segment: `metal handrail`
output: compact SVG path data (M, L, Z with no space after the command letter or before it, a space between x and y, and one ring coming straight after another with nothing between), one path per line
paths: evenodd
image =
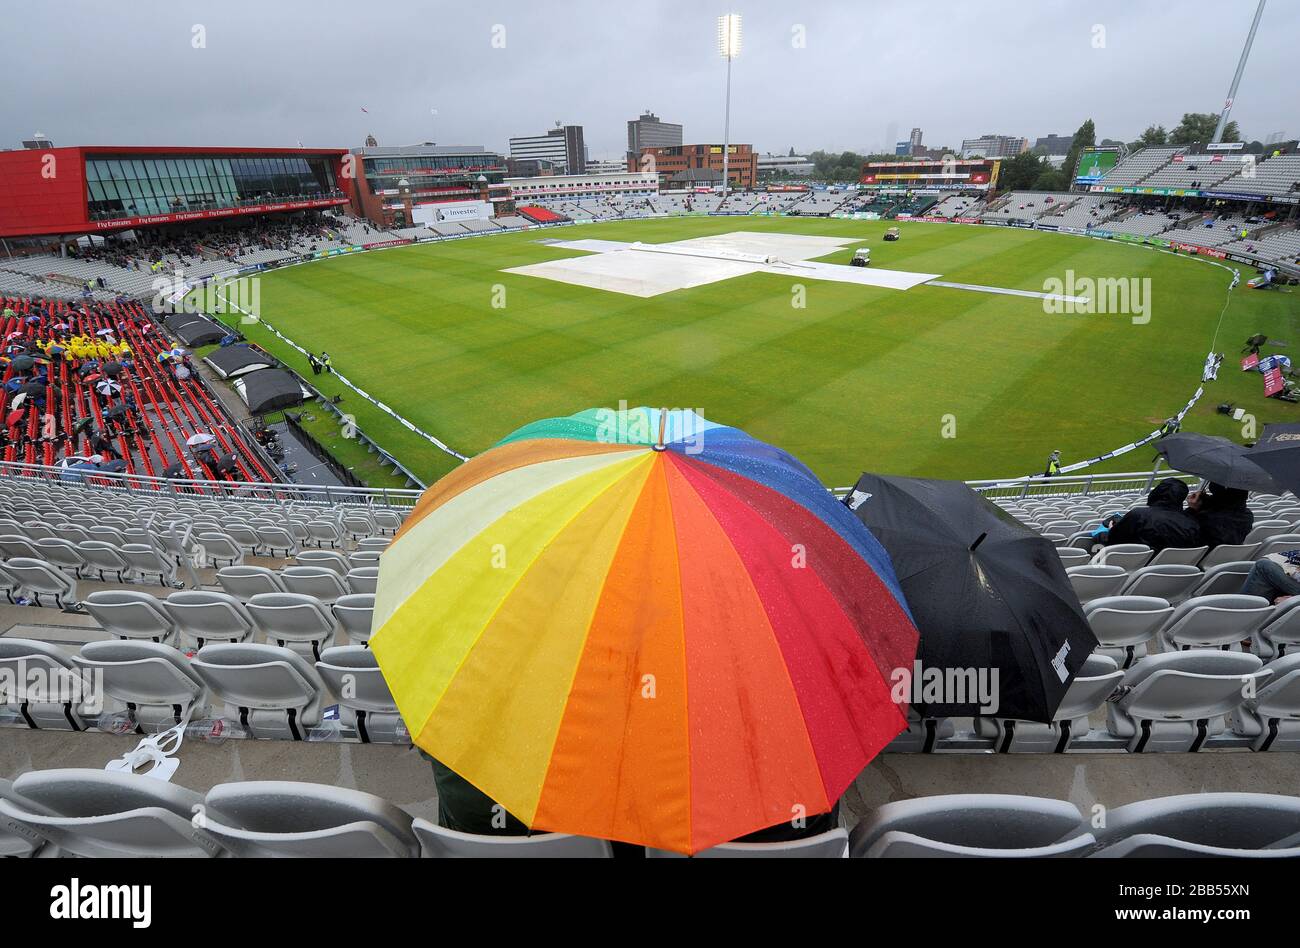
M380 488L301 484L164 478L140 474L75 470L60 467L0 461L0 482L9 477L14 480L33 479L69 486L87 486L108 491L157 498L161 493L191 500L232 499L262 501L270 503L298 502L331 505L355 505L406 508L412 507L424 491L414 489Z
M136 474L73 470L59 467L0 461L0 478L32 478L74 486L90 486L110 491L154 497L164 494L193 499L239 499L281 504L287 502L410 508L424 492L417 489L173 479ZM965 481L972 489L993 499L1016 499L1108 493L1148 493L1159 479L1172 476L1195 484L1200 476L1157 468L1150 471L1076 475L1019 477ZM835 497L846 497L853 487L830 488Z

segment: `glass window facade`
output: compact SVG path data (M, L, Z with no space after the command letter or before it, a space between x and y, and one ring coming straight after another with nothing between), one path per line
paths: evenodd
M86 159L88 212L92 220L171 214L191 211L230 209L269 202L344 197L334 178L332 161L325 157L289 156L238 156L114 157L96 155Z
M378 193L387 189L396 189L401 178L406 178L414 194L426 189L433 191L454 187L461 189L477 190L477 178L481 175L487 178L489 184L500 184L504 177L504 163L500 156L492 153L465 155L428 155L387 158L364 158L364 173L370 193Z

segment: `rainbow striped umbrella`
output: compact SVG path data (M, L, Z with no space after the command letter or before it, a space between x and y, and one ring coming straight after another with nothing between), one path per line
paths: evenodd
M415 743L534 828L632 842L689 853L796 817L826 812L876 753L905 727L906 708L890 695L892 670L911 667L918 638L885 550L807 468L784 452L691 412L640 409L590 411L527 425L443 478L426 492L381 560L371 645Z

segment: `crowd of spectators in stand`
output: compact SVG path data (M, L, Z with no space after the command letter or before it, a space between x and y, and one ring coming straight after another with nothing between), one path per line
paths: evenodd
M177 258L185 265L195 265L218 256L232 261L242 255L263 250L293 252L317 250L317 243L332 239L351 222L322 213L280 218L265 217L250 221L216 223L202 231L188 226L184 231L146 230L137 231L135 241L108 241L92 246L70 245L69 255L82 259L100 261L123 269L145 271L156 266L165 255ZM362 223L368 234L373 229Z

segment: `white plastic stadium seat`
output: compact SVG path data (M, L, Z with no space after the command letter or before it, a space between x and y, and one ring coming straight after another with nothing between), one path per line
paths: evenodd
M104 694L130 706L132 717L141 733L155 733L180 724L190 710L205 703L207 689L201 678L193 671L184 655L171 646L148 641L114 641L87 642L72 660L79 668L101 674Z
M130 773L87 769L57 769L28 772L14 779L11 790L24 801L16 802L13 796L0 796L0 816L20 823L70 854L86 857L211 857L221 853L220 844L194 825L194 817L204 800L200 794L162 780Z
M19 586L20 592L35 599L39 605L46 605L51 602L62 610L73 610L77 609L76 584L74 579L54 565L41 560L25 558L12 558L4 562L4 570Z
M1057 546L1056 550L1061 559L1063 566L1067 567L1085 565L1089 564L1091 560L1090 554L1084 550L1072 547L1063 547Z
M411 829L412 817L392 803L369 793L329 785L286 781L243 781L216 785L207 792L204 828L236 857L356 858L412 858L419 855L420 845Z
M935 751L937 743L941 740L953 737L955 733L955 725L951 719L940 717L923 717L913 707L908 708L906 728L887 745L885 750L892 753L929 753Z
M216 575L218 582L226 593L244 602L256 594L287 591L277 571L262 566L240 565L219 568Z
M1300 752L1300 652L1274 660L1264 667L1273 675L1252 697L1247 697L1239 707L1232 712L1229 721L1230 728L1235 734L1252 739L1252 750Z
M132 590L99 590L91 593L83 603L84 608L106 632L119 638L130 639L147 639L157 642L167 642L175 637L178 630L176 624L165 609L163 603L151 594Z
M307 729L319 723L326 689L314 667L296 652L279 646L247 643L218 643L204 646L193 659L192 666L212 691L214 698L225 702L248 732L255 738L304 740Z
M325 649L316 665L318 673L340 704L340 721L357 731L363 742L392 743L407 740L407 731L373 652L363 646L339 646Z
M957 794L925 797L883 804L850 833L850 855L855 858L942 857L984 857L989 858L1067 856L1079 856L1096 844L1078 809L1069 802L1025 796L993 794Z
M1256 543L1233 545L1219 545L1210 550L1199 564L1204 571L1209 572L1211 568L1220 564L1252 560L1260 545Z
M722 844L699 851L692 858L848 858L848 831L838 828L812 837L788 842L748 843L735 842ZM686 858L683 854L654 848L646 848L646 858Z
M1097 654L1103 654L1116 660L1123 669L1129 667L1134 660L1146 654L1148 644L1167 619L1173 615L1174 609L1166 600L1156 597L1132 596L1117 596L1095 599L1084 606L1084 614L1099 643Z
M1157 798L1116 807L1108 812L1105 827L1097 831L1100 847L1094 854L1098 858L1203 857L1296 858L1300 855L1300 797L1258 793L1231 793L1207 792Z
M1104 547L1094 559L1095 565L1112 565L1119 566L1125 570L1130 572L1146 565L1153 555L1152 548L1144 544L1117 544Z
M1144 596L1155 597L1170 601L1176 601L1188 593L1194 586L1200 582L1203 574L1197 567L1183 564L1165 564L1138 568L1131 573L1128 580L1119 591L1118 596Z
M293 593L257 594L246 603L248 612L269 641L292 648L313 660L319 659L321 651L333 644L337 628L333 615L326 604L312 596Z
M355 594L364 593L374 594L377 588L378 566L364 566L351 569L345 577L346 582L351 592Z
M1167 547L1157 552L1149 562L1147 566L1160 565L1197 565L1209 549L1206 545L1197 547L1183 548Z
M1266 621L1253 635L1251 651L1265 659L1300 651L1300 597L1292 597L1275 606L1271 615Z
M1242 641L1249 638L1271 615L1274 607L1263 597L1239 595L1212 595L1189 599L1176 607L1173 615L1166 621L1157 634L1157 639L1162 651L1196 648L1239 648Z
M348 594L350 590L339 573L326 566L291 566L283 569L279 575L286 592L315 598L328 605L333 603L340 597Z
M612 858L612 847L608 841L588 837L547 833L528 836L486 836L464 833L444 828L422 818L413 820L412 828L421 845L422 856L426 858Z
M1126 740L1129 752L1189 752L1199 750L1207 738L1224 732L1224 717L1242 704L1248 685L1260 690L1272 674L1256 656L1238 652L1196 649L1147 656L1127 671L1122 685L1126 690L1121 699L1107 703L1107 727L1112 735Z
M974 719L975 732L979 737L994 739L997 752L1022 753L1064 753L1075 738L1087 735L1090 730L1089 715L1099 711L1124 677L1115 660L1095 653L1087 658L1076 674L1055 714L1051 724L980 716Z
M1240 593L1253 563L1249 561L1221 562L1205 570L1202 580L1188 592L1187 598Z
M102 540L87 540L77 544L77 550L85 562L84 573L95 572L100 580L106 580L110 574L119 582L123 582L131 571L130 564L121 553L118 545Z
M159 586L170 586L176 583L175 567L169 558L162 555L151 545L143 543L127 543L119 548L120 555L127 563L132 573L144 579L151 579L157 575Z
M1270 537L1267 541L1263 542L1253 558L1254 560L1262 559L1270 555L1284 553L1295 550L1300 550L1300 534L1285 534Z
M307 549L295 554L295 564L299 566L324 567L333 571L341 577L345 575L351 567L347 557L337 551L329 550L317 550Z
M0 857L21 858L30 856L44 846L45 839L27 826L14 822L4 825L4 821L0 821ZM8 799L25 811L30 810L35 806L12 791L12 781L0 777L0 799Z
M332 610L342 629L352 642L365 644L370 638L375 597L373 593L356 593L341 597L332 605Z
M172 593L162 603L163 609L179 629L201 649L208 642L241 642L249 639L257 626L241 602L232 596L222 593L193 590Z
M1081 603L1085 604L1094 599L1115 595L1127 579L1127 572L1122 567L1114 565L1099 565L1094 564L1066 568L1066 572L1072 586Z
M196 532L195 539L202 550L203 562L208 565L217 567L243 564L245 549L228 534L216 531Z
M4 636L0 636L0 700L7 705L32 729L85 730L91 709L85 708L85 699L94 696L84 688L79 671L68 656L55 646L40 641Z

